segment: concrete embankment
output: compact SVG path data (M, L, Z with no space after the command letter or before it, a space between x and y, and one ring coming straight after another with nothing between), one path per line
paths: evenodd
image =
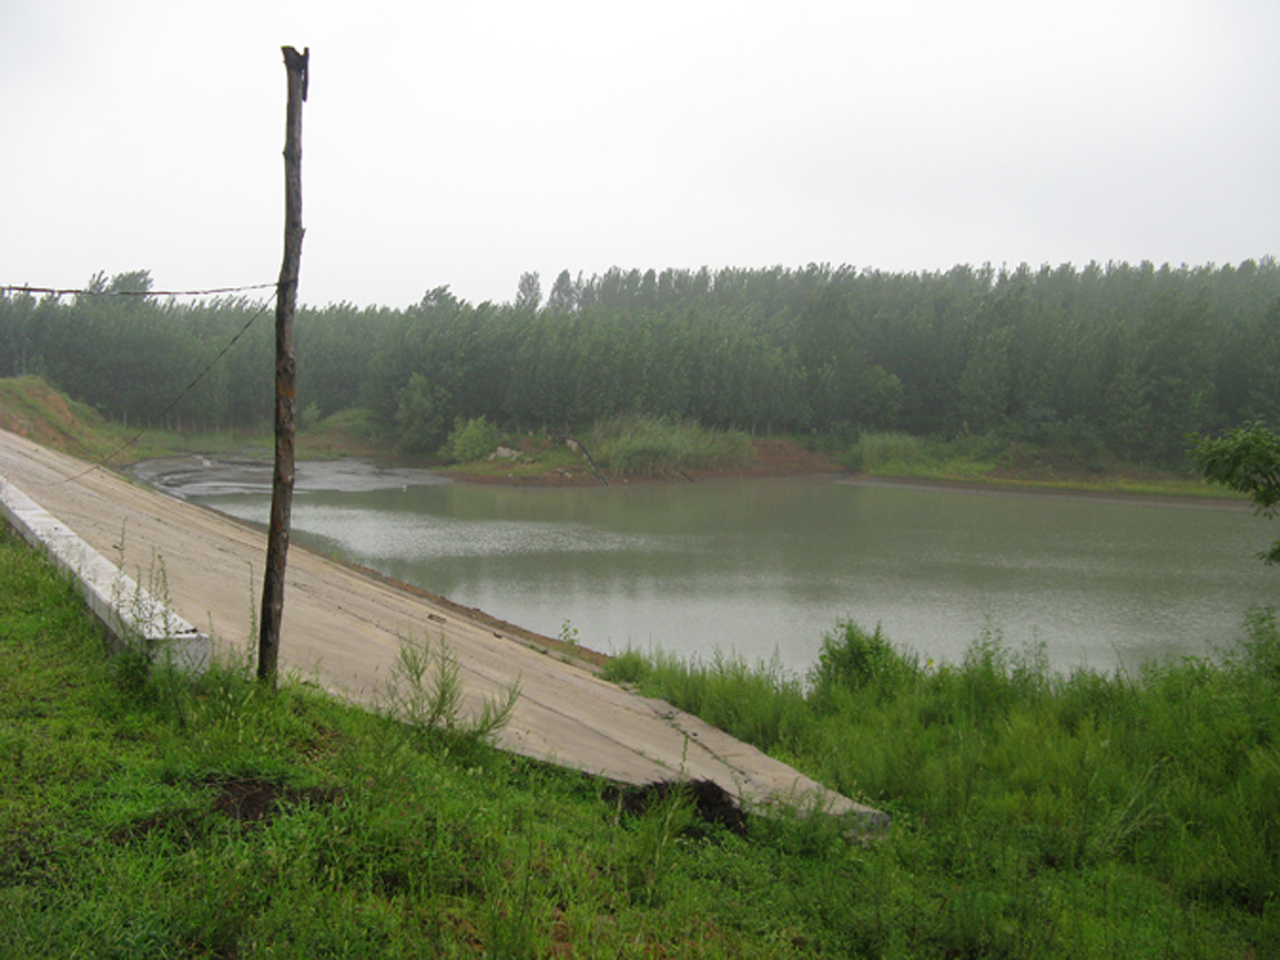
M643 783L683 776L713 780L751 806L799 801L883 824L884 816L830 791L791 768L666 703L638 696L597 678L591 667L514 632L294 546L289 557L281 651L281 666L357 702L374 705L382 698L403 639L411 637L445 641L457 657L464 685L466 710L475 711L517 679L522 690L511 721L498 740L505 749L625 782ZM176 619L160 625L171 634L178 629L212 638L213 646L234 653L249 639L259 596L265 534L216 513L136 485L114 474L0 430L0 473L12 498L50 531L36 542L65 542L70 572L97 585L92 592L104 603L140 596L136 582L126 581L106 556L118 557L118 566L165 585L168 605Z
M0 476L0 513L11 528L33 546L47 553L56 566L68 574L81 592L90 611L107 631L118 648L137 643L149 651L169 656L178 667L189 672L201 672L209 665L210 638L180 617L152 593L89 545L10 482Z

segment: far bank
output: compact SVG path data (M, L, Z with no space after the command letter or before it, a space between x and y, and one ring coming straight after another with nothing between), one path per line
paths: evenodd
M641 418L616 418L574 429L504 430L482 418L457 422L443 448L430 454L407 451L381 432L370 411L352 408L314 421L303 415L297 442L298 459L362 458L390 465L428 468L454 479L478 483L568 487L649 482L685 483L724 477L767 477L838 474L892 482L918 482L1105 495L1210 498L1244 503L1243 497L1205 483L1189 472L1159 469L1060 444L1038 444L992 434L944 439L865 431L852 436L754 436L742 430L708 430L693 424ZM155 457L189 454L270 459L273 447L271 428L183 431L146 430L107 420L89 406L72 401L34 376L0 380L0 428L90 461L116 467Z

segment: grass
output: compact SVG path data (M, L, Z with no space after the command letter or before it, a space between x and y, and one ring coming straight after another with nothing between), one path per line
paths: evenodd
M573 451L561 441L544 432L521 435L508 435L500 441L506 448L520 454L517 459L496 456L492 459L485 458L467 463L433 468L444 474L470 479L495 480L535 481L547 475L591 476L590 469L582 455Z
M691 422L674 423L659 419L632 417L597 422L587 433L578 435L599 468L614 478L652 478L679 477L687 471L732 470L747 465L751 454L751 437L740 431L707 430ZM553 474L566 479L594 477L586 456L567 445L561 437L545 433L501 436L501 445L520 455L518 459L484 458L443 468L442 472L478 479L532 480ZM496 431L492 443L484 444L486 454L499 444Z
M597 422L589 435L590 448L598 464L613 475L647 477L664 476L687 471L731 469L745 465L750 455L750 437L742 431L710 430L688 421L676 422L649 418L629 417Z
M705 662L626 654L614 660L610 673L742 737L849 795L857 795L895 815L895 835L867 858L846 909L865 917L867 934L886 955L959 956L1149 956L1264 957L1280 955L1280 638L1273 613L1252 614L1242 644L1214 661L1194 658L1148 667L1139 674L1050 673L1040 650L1010 651L990 634L975 641L960 665L923 663L879 634L846 623L825 639L820 662L803 678L778 667L719 657Z
M856 889L866 853L824 821L750 821L745 837L696 819L679 789L638 812L608 783L499 752L487 745L480 729L427 721L415 724L345 706L295 678L270 696L243 665L224 661L195 681L131 657L107 661L97 629L68 585L39 557L6 533L0 540L0 957L729 957L846 956L861 934L830 908L831 891Z
M1038 443L1011 439L994 434L967 436L946 440L895 433L864 432L852 446L833 457L846 468L875 477L983 484L1071 491L1244 500L1241 495L1176 472L1130 464L1100 452L1062 443Z
M366 408L348 408L312 422L303 416L297 436L297 450L299 455L308 459L330 459L342 457L367 457L385 460L395 459L395 447L379 428L373 411ZM262 432L263 444L270 450L274 442L273 429L265 425Z
M890 835L867 844L824 817L749 818L744 836L698 820L678 790L635 815L612 785L493 750L480 726L444 723L429 707L449 672L431 669L441 650L427 646L402 663L427 698L415 724L345 706L294 677L272 697L252 680L246 665L223 661L197 681L129 657L106 660L98 632L70 587L21 542L0 535L0 956L186 957L481 956L508 957L1272 957L1280 941L1280 634L1270 613L1253 615L1242 643L1220 657L1153 666L1137 675L1052 674L1037 650L1009 651L994 637L979 638L961 664L932 664L848 623L832 633L808 676L720 656L704 663L624 654L611 665L614 677L674 701L895 816Z

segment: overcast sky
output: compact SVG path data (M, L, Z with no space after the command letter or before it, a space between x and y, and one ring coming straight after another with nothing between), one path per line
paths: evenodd
M512 300L522 271L539 271L545 293L560 270L595 274L612 267L798 267L813 261L899 271L946 269L958 263L1231 262L1280 253L1280 8L1276 0L1055 2L979 0L582 2L186 0L0 0L0 284L80 287L93 273L148 269L163 290L273 282L279 273L283 232L284 44L311 48L311 81L303 122L304 241L300 300L408 306L441 284L471 302Z

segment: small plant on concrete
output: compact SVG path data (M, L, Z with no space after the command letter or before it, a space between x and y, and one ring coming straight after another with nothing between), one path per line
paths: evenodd
M450 738L468 742L488 741L498 734L509 722L520 693L520 682L517 677L498 698L486 698L478 716L467 718L463 712L463 688L457 658L442 634L434 645L429 638L402 640L399 653L390 671L391 681L387 688L385 713L418 734L443 734Z
M563 622L558 638L562 642L574 646L578 646L580 642L579 631L573 627L570 620L566 619Z

